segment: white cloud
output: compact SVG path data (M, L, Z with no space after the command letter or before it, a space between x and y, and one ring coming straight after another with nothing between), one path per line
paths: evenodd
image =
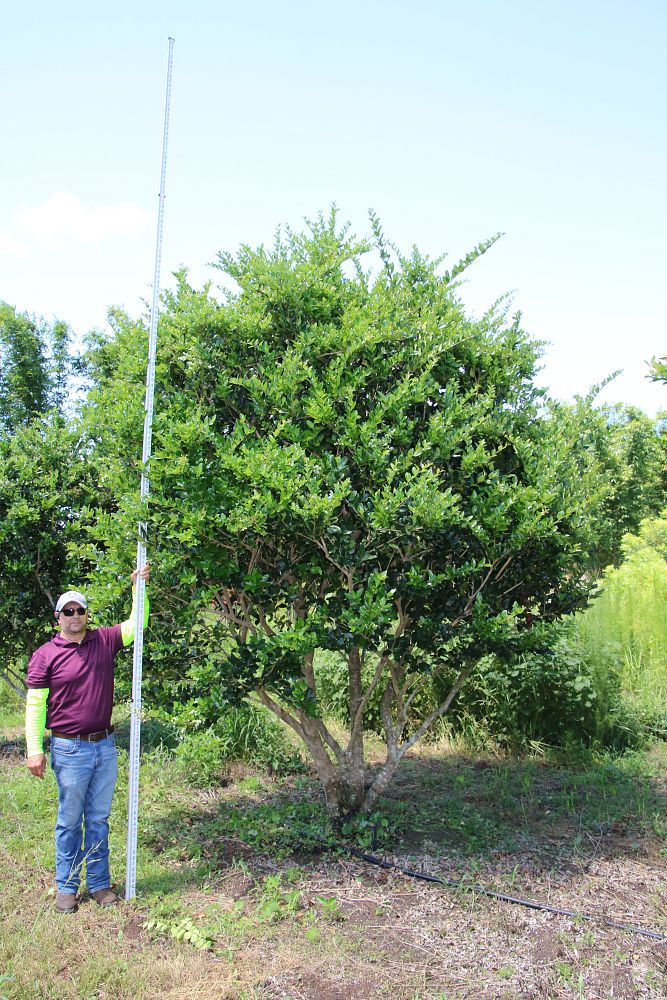
M143 231L150 218L150 214L138 205L130 202L121 202L111 205L85 205L74 195L62 191L56 193L40 205L20 211L18 215L19 225L24 232L38 243L51 245L59 242L64 238L70 238L81 243L95 243L114 235L137 236Z
M19 242L14 239L8 234L4 232L0 232L0 254L5 254L16 257L23 257L27 256L29 249L26 245Z

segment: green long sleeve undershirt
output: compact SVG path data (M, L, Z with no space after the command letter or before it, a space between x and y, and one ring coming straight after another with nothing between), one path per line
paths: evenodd
M27 756L32 757L43 753L43 741L45 728L47 708L47 702L49 691L48 687L39 689L28 689L27 694L25 723Z
M132 587L132 606L129 619L121 623L121 631L124 648L128 646L133 642L135 633L136 611L136 588ZM148 625L150 607L146 588L144 588L144 627Z
M25 725L27 757L35 756L43 753L43 743L46 719L49 688L27 689ZM129 619L121 624L121 633L124 648L128 646L134 641L136 612L136 592L133 586L133 601ZM149 616L149 600L145 591L144 602L144 628L148 624Z

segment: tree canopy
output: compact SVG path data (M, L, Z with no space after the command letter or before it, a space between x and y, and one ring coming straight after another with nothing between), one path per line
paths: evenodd
M172 701L194 699L210 716L252 692L300 735L312 755L333 817L373 807L408 748L443 714L479 659L492 651L502 659L541 646L545 624L585 604L596 531L595 511L609 491L578 411L556 412L533 382L541 348L521 328L520 318L498 307L477 320L466 315L456 295L458 275L494 242L483 244L450 271L416 251L402 256L387 243L375 218L372 241L356 241L333 215L310 223L307 232L279 234L272 249L243 247L237 255L220 254L219 267L235 286L221 303L180 276L175 293L166 295L160 323L151 494L147 517L157 573L151 658L155 694ZM133 456L141 433L147 327L118 313L110 336L93 338L87 358L91 389L85 418L97 443L101 483L118 497L117 513L99 517L94 554L99 566L97 586L108 589L139 517ZM327 727L318 707L316 654L322 649L344 657L348 673L350 738L342 744ZM378 690L388 756L368 786L364 755L364 712ZM449 678L442 700L414 724L408 720L423 687L435 673Z
M667 436L662 419L653 420L636 407L618 404L593 407L591 398L572 404L557 404L556 409L562 416L568 409L574 409L582 425L582 441L594 453L607 485L606 493L596 513L598 535L595 551L591 553L593 571L597 576L609 565L617 565L623 557L623 539L626 533L638 531L644 518L657 516L667 504Z

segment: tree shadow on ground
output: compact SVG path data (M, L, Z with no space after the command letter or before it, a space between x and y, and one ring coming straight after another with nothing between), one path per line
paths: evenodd
M176 864L193 867L213 877L240 862L250 865L271 860L280 865L307 865L323 855L345 854L351 845L374 851L403 864L446 869L449 873L479 870L481 866L506 874L519 867L535 875L558 869L561 874L580 872L590 859L650 859L662 867L667 826L660 821L666 803L665 789L642 757L561 762L470 757L449 755L414 757L406 761L374 816L334 831L328 822L319 785L313 778L286 778L279 787L262 787L262 778L251 792L234 784L199 795L193 790L193 801L174 807L152 821L147 834L150 848Z
M665 805L665 786L640 754L617 758L582 755L568 760L451 757L436 759L432 757L412 758L399 773L383 806L390 815L393 809L409 818L401 828L402 849L442 853L463 858L530 856L535 867L542 868L572 864L578 867L586 857L637 856L661 851L667 829L658 821Z
M18 735L14 737L0 736L0 757L8 757L16 755L25 756L25 750L26 746L24 737Z

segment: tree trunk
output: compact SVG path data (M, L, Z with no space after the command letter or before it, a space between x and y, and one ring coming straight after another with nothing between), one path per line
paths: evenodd
M342 750L332 758L322 737L319 720L302 719L304 742L312 757L324 791L327 811L331 820L336 823L360 811L363 804L365 789L365 769L363 754Z
M360 811L366 815L371 812L380 796L384 793L391 782L400 763L404 755L400 751L389 756L376 775L364 798Z
M387 758L375 775L370 787L366 790L366 767L364 757L363 725L354 726L348 746L345 750L329 732L321 718L311 718L298 709L296 718L265 691L258 692L261 702L294 730L304 742L312 758L325 795L327 814L335 826L351 816L370 813L391 782L401 761L410 748L422 738L435 721L447 712L453 700L475 667L472 663L461 670L443 703L427 717L410 737L400 742L406 718L405 694L396 676L389 679L381 701L381 710L387 746ZM353 650L350 656L350 699L360 708L362 695L359 652ZM392 707L396 708L397 722L393 722Z
M363 789L365 772L363 720L356 728L353 724L349 742L341 767L341 777L356 788L360 788L363 800ZM361 675L362 663L362 658L358 647L354 647L350 652L348 659L350 718L352 723L358 712L362 710L363 688Z

